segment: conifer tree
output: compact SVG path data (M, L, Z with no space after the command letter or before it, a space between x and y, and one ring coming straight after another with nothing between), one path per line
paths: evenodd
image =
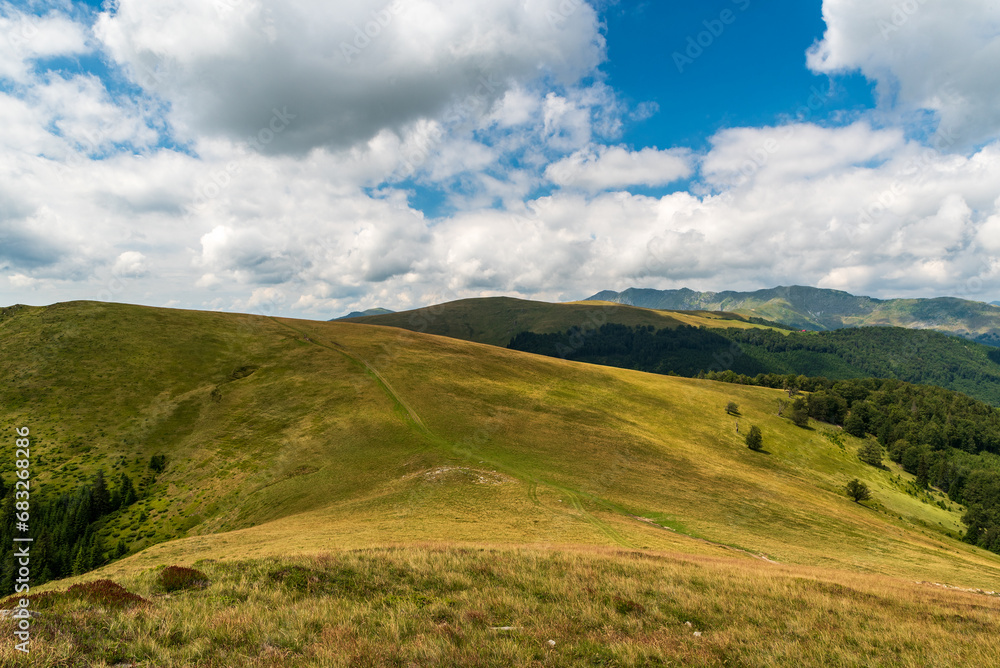
M108 512L111 508L110 500L110 496L104 476L103 469L98 469L93 481L92 488L92 501L93 505L92 512L93 516L92 519L96 519Z

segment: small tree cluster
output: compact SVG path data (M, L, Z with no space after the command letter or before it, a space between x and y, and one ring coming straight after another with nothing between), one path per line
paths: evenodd
M726 407L727 414L734 415L740 415L739 409L737 404L733 401L729 401Z
M163 471L166 465L166 457L164 454L152 455L149 462L149 468L156 473L159 473Z
M763 448L763 444L762 433L759 427L752 425L745 438L745 441L749 449L756 451L761 451Z
M103 470L98 470L90 481L68 492L47 498L43 497L33 504L31 515L33 529L37 532L31 555L33 584L41 584L51 580L85 573L127 553L129 549L122 539L111 545L105 545L101 532L105 518L114 513L124 510L137 501L137 493L131 478L123 471L108 481ZM10 545L15 533L14 518L17 500L10 484L0 486L0 518L10 518L0 524L0 545ZM14 591L16 567L13 551L0 552L0 595Z

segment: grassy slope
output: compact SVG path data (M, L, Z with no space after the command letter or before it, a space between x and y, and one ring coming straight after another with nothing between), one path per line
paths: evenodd
M879 335L854 329L818 335L792 333L792 338L840 347L838 354L801 350L778 353L746 345L742 352L759 363L755 368L781 374L798 374L843 379L873 376L939 385L994 404L1000 403L1000 383L994 382L997 365L986 355L990 348L936 332L899 330ZM651 325L659 329L686 325L711 328L772 329L749 321L738 313L715 311L664 311L599 301L548 303L499 297L456 301L407 312L351 319L350 322L394 327L505 347L515 334L526 331L542 334L564 332L575 327L586 333L607 322L633 326ZM912 321L905 322L886 317L901 302L924 302L924 310L943 300L897 300L879 303L868 301L871 318L857 325L914 326ZM785 311L768 310L744 313L774 320L797 321ZM710 307L722 309L734 306L732 300L713 302ZM561 344L574 349L577 340L567 335ZM927 375L928 354L933 354L931 367L940 373ZM865 298L848 298L848 306ZM842 317L825 311L827 318ZM778 332L787 336L790 331L778 328ZM770 300L781 303L791 308L786 300ZM831 291L811 290L820 295ZM845 310L842 302L832 305ZM583 356L589 361L608 362Z
M651 325L658 329L675 327L681 324L712 327L759 327L748 322L741 315L706 311L661 311L607 302L593 301L554 304L503 297L460 300L400 313L354 318L350 322L388 326L500 346L504 346L519 332L553 333L562 332L575 327L586 330L611 322L632 326Z
M714 553L726 551L687 536L705 538L788 563L822 565L987 587L1000 573L1000 559L947 537L942 531L958 532L958 515L910 497L900 485L906 473L873 470L856 460L853 440L842 450L822 434L830 427L801 430L775 415L781 392L582 365L457 340L377 327L81 303L24 311L0 322L5 377L3 433L9 437L15 424L29 424L37 437L35 474L49 490L69 483L95 466L129 465L163 451L171 460L145 505L154 510L152 528L135 526L141 504L110 524L110 532L137 541L134 547L190 529L191 538L137 555L135 564L216 555L231 557L410 541L483 541L512 544L592 544ZM723 407L731 398L742 406L744 432L752 422L763 428L768 455L748 452ZM882 507L876 510L849 502L838 489L855 475L870 482ZM259 365L253 376L227 382L233 368ZM224 529L246 529L238 534L206 535ZM633 515L679 531L663 530Z
M384 603L338 588L333 598L297 597L223 565L204 565L223 587L161 604L152 611L99 614L76 603L63 611L83 638L110 623L130 638L88 657L165 656L175 665L235 651L271 658L219 660L227 665L341 665L344 647L373 662L406 659L467 665L470 647L486 647L493 666L541 659L524 653L545 635L559 635L561 655L552 665L578 665L605 652L621 665L638 665L657 652L707 666L729 656L750 663L824 663L824 652L847 665L875 641L878 657L947 658L951 634L964 633L963 657L995 651L995 599L912 585L913 579L993 589L1000 573L1000 558L957 541L959 509L944 510L907 493L905 472L867 468L853 456L854 439L839 448L828 425L801 430L775 415L780 392L577 364L457 340L377 327L86 303L6 311L0 320L1 434L10 441L14 425L29 425L34 436L34 476L52 491L99 465L138 471L137 460L165 451L171 460L144 505L156 509L148 526L135 526L138 507L111 522L110 530L143 544L188 530L188 538L156 545L101 571L149 594L152 566L212 560L287 560L296 555L332 551L337 565L361 558L340 551L401 544L402 552L380 552L352 570L362 579L390 571L413 588ZM570 578L603 581L587 609L573 587L529 572L539 560L578 560L556 569ZM767 453L748 452L723 408L731 398L742 407L741 427L762 426ZM482 590L482 564L456 547L486 544L502 549L488 561L504 575ZM855 475L872 485L878 502L873 508L852 503L838 490ZM563 557L587 545L660 553L653 561L598 552ZM703 645L691 645L678 616L691 616L714 637ZM70 635L54 632L35 666L67 650ZM509 622L527 629L508 641L483 626ZM648 616L619 611L615 597L641 602ZM439 592L441 578L465 582L450 594ZM278 561L253 561L245 569L281 569ZM234 368L259 366L249 377L230 380ZM745 635L756 622L768 629L757 641ZM930 631L936 642L915 644L912 639ZM805 640L817 633L825 640L818 648ZM831 605L845 616L826 622ZM918 620L941 619L920 632ZM432 612L449 608L453 621ZM273 609L291 611L275 621ZM875 634L857 635L861 623Z

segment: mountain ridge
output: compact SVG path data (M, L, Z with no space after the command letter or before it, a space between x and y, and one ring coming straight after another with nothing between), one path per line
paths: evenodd
M953 297L881 299L855 295L844 291L795 285L770 288L747 292L732 291L700 292L686 288L667 290L629 288L620 292L605 289L584 300L612 302L654 309L700 309L738 313L770 319L801 329L821 331L850 327L880 325L898 326L913 329L930 329L956 335L989 345L1000 346L1000 306Z
M385 315L395 313L395 311L376 306L375 308L367 309L363 311L355 311L351 312L346 315L331 319L330 321L342 320L361 317L380 315Z

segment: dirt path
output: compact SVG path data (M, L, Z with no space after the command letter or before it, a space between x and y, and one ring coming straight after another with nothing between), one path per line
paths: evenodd
M338 353L360 366L377 382L392 401L405 411L421 432L430 437L435 438L417 413L391 385L383 375L358 354L341 344L331 340L331 346L310 337L307 333L295 327L271 317L270 319L277 324L298 333L307 342Z

